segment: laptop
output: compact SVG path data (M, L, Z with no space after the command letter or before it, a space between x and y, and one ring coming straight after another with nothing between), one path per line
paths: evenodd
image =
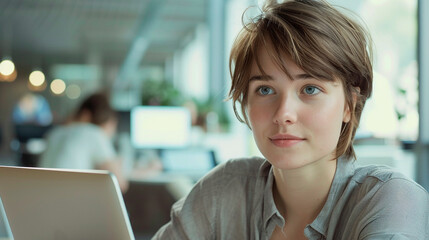
M134 240L128 216L118 183L114 175L106 171L90 170L86 171L15 167L0 166L0 196L3 206L5 220L14 239L41 239L45 240L58 239L129 239Z

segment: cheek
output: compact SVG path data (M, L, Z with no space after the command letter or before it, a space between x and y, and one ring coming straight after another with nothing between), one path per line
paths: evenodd
M259 108L254 106L252 107L248 107L248 114L249 122L254 140L256 144L260 149L263 145L264 136L264 130L266 130L267 126L267 124L269 124L268 118L269 114L264 108Z
M257 129L263 126L268 121L269 113L268 108L260 107L254 105L250 105L247 107L247 111L250 124L253 131L257 131Z
M312 130L313 136L323 139L323 143L331 145L336 145L338 141L340 133L344 114L343 110L345 105L337 102L332 102L321 107L316 111L312 111L312 114L306 114L312 117L307 118L307 126L312 126Z
M261 120L259 120L259 116L258 112L253 109L250 107L247 108L247 113L250 126L252 130L252 132L254 132L256 127L260 124L257 123Z

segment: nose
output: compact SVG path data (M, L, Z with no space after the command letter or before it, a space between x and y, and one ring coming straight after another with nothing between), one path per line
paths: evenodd
M273 117L273 121L275 124L284 125L288 125L296 123L298 116L297 112L298 104L297 100L293 98L293 96L288 95L290 96L285 96L278 99L278 100L275 104L277 105L275 113Z

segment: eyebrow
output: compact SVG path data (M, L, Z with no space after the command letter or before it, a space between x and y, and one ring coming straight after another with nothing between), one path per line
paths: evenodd
M266 81L273 80L273 78L269 75L254 75L256 76L252 76L249 80L249 82L252 81Z
M269 81L275 79L272 76L268 75L253 75L249 80L249 82L252 81L256 80L263 81ZM310 78L314 78L309 74L305 73L301 73L294 76L293 75L293 80L300 80Z
M307 73L300 73L302 74L298 74L293 77L294 80L298 80L303 79L313 78L314 77Z

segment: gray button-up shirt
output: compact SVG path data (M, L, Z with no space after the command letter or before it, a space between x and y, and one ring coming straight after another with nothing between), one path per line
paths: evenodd
M352 160L338 159L337 168L326 203L315 220L304 229L305 236L309 239L342 239L346 240L363 239L429 239L429 193L415 182L396 172L386 167L378 166L371 166L355 168ZM219 166L196 184L188 196L174 204L172 208L171 221L161 228L152 239L269 239L277 225L282 227L285 221L277 209L273 197L273 173L271 164L260 158L232 160Z

